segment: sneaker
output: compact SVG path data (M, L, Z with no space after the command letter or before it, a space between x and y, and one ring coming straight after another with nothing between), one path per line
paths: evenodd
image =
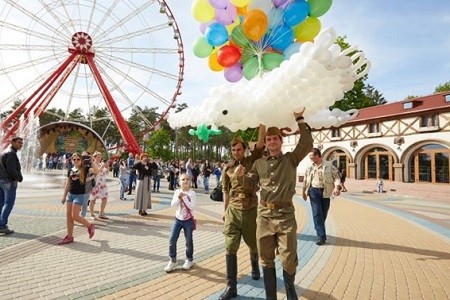
M87 231L88 229L89 238L92 238L94 236L95 232L95 228L93 224L92 224L88 227Z
M5 227L7 228L4 228L0 229L0 234L5 235L11 234L15 232L14 231L9 229L10 228Z
M175 269L177 265L177 263L175 262L169 261L168 265L164 268L164 271L168 273L169 273Z
M190 260L186 259L182 267L183 270L189 270L194 264L192 260Z
M65 237L60 240L59 240L57 244L60 245L68 244L73 242L74 240L74 238L73 237L69 237L67 234Z

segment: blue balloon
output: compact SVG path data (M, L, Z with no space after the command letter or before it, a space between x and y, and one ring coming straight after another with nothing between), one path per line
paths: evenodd
M283 51L294 41L294 35L291 27L284 25L283 26L279 26L275 28L270 32L268 34L265 40L272 48L276 50Z
M295 43L291 43L283 52L283 55L287 60L290 59L291 56L296 53L299 52L301 45L301 44L297 42L293 42Z
M293 26L297 25L306 19L306 18L309 14L310 9L309 5L306 1L302 0L296 0L288 5L285 9L283 19L284 19L284 23L289 26Z
M219 46L223 44L227 41L228 41L229 36L228 32L226 28L223 24L216 22L212 22L206 29L205 34L205 38L208 43L213 46Z

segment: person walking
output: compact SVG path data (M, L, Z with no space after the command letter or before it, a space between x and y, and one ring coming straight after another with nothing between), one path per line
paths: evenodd
M66 215L67 235L61 239L57 244L60 245L71 243L74 241L73 233L74 225L74 221L83 224L87 229L89 238L93 238L95 231L94 225L89 222L79 214L84 201L85 186L88 173L98 174L99 170L96 164L92 164L91 168L83 164L82 156L78 153L73 153L72 156L73 167L68 170L68 178L66 182L61 202L66 204Z
M140 156L140 161L133 166L133 170L137 171L137 176L136 193L134 201L134 209L138 210L139 215L143 216L147 214L146 210L151 208L151 179L153 170L157 170L158 167L155 162L151 163L149 161L149 157L147 153L142 153Z
M341 192L347 192L347 190L345 186L346 176L346 172L345 168L339 168L339 175L342 189Z
M314 224L317 236L316 243L318 245L323 245L327 240L325 224L330 205L330 196L339 196L341 188L339 172L337 168L330 162L322 159L321 151L317 148L313 148L309 154L309 156L313 164L305 170L305 183L303 184L302 197L306 201L309 196L311 206Z
M130 172L128 168L126 160L122 159L121 159L119 163L119 171L120 187L119 196L120 200L127 200L125 197L125 191L128 183L129 173Z
M19 137L14 137L11 142L9 149L0 156L0 235L6 235L14 233L14 231L8 228L8 219L11 213L15 203L18 183L23 181L23 177L21 171L21 166L18 158L17 153L23 146L23 138Z
M98 174L96 176L95 181L95 185L92 190L91 193L89 206L91 219L95 220L97 219L95 215L94 210L95 204L97 199L101 200L100 210L97 218L106 220L110 219L105 215L105 210L107 203L108 193L107 180L107 175L109 171L109 167L108 162L103 162L103 157L101 152L97 151L93 155L93 164L95 164L99 170Z
M212 167L208 160L205 160L205 163L202 165L201 170L203 178L203 183L206 195L207 194L209 194L209 182L210 176L212 172Z
M254 149L249 156L244 156L248 145L240 138L234 138L231 142L231 148L232 160L225 166L221 179L224 198L224 227L223 231L225 239L226 255L227 286L224 292L220 295L219 300L225 300L237 297L237 254L242 238L247 245L250 253L250 258L252 269L252 278L257 281L260 277L258 252L256 238L256 223L258 199L256 193L257 189L256 186L246 189L238 178L235 173L235 168L239 165L243 165L247 173L250 170L254 162L263 156L265 126L260 125L258 141Z
M86 180L85 187L84 202L82 206L80 215L84 218L86 216L87 212L87 208L89 204L89 200L91 195L92 189L94 188L95 184L95 179L96 175L91 173L88 173ZM83 151L82 153L83 163L86 168L86 166L90 169L91 169L92 159L88 151Z
M127 195L131 195L132 193L133 188L133 184L135 180L136 176L136 172L133 168L133 167L135 163L135 157L133 153L129 153L129 155L127 161L128 169L130 170L129 174L128 183L128 191Z
M155 165L156 163L157 169L153 174L153 192L155 192L159 193L161 182L161 178L163 174L162 166L160 160L158 159L154 161Z
M276 283L275 258L277 253L283 266L283 276L287 299L297 299L294 281L298 263L297 252L297 225L295 217L295 210L293 204L293 197L296 192L296 170L299 163L309 152L313 146L313 140L309 126L305 123L301 113L294 113L300 132L300 139L292 152L282 153L282 145L283 141L281 131L275 127L268 128L265 137L265 143L268 155L257 160L248 174L244 175L245 168L241 165L237 166L236 172L239 177L244 176L243 181L244 186L260 184L260 199L258 207L257 226L257 241L260 260L263 267L263 273L266 299L276 299L277 287Z
M180 176L180 188L175 190L171 203L171 207L177 207L174 222L172 226L169 244L169 254L170 260L168 265L163 269L168 273L174 270L177 265L177 242L182 228L183 229L186 242L186 259L182 267L183 270L189 270L194 265L193 258L194 249L193 238L193 233L195 226L193 211L194 211L196 204L196 193L190 187L191 183L188 175L185 173Z

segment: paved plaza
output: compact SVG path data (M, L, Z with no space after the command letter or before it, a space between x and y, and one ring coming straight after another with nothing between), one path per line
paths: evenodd
M214 202L199 188L196 215L199 221L198 229L194 234L194 267L187 271L181 270L185 252L184 237L180 236L178 247L178 261L180 268L169 274L162 271L168 261L168 244L170 229L174 216L174 209L170 207L172 192L167 189L168 184L164 181L161 193L153 194L153 207L148 216L140 217L134 209L131 195L126 202L119 200L119 180L111 177L108 185L110 194L107 211L110 220L96 221L96 234L90 241L85 227L75 226L75 243L62 246L55 245L65 233L65 206L60 203L64 175L62 171L44 175L36 174L26 177L19 189L16 204L10 218L10 228L16 232L8 236L0 236L0 299L217 299L225 286L225 250L222 232L222 203ZM298 254L300 263L296 277L297 292L301 299L450 299L450 185L385 183L386 193L374 193L374 181L348 180L346 184L349 191L333 200L327 221L328 243L320 247L316 245L309 203L296 196L295 202L298 225ZM253 281L250 274L251 269L248 251L243 243L238 254L238 299L264 299L263 280ZM285 296L280 263L277 262L278 298L282 300Z

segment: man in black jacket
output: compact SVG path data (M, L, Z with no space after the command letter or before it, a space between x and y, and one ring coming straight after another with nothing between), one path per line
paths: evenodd
M12 234L14 231L9 229L7 225L9 216L15 203L17 186L18 186L18 182L22 182L23 178L21 172L21 168L17 153L23 146L23 139L19 137L14 137L11 142L11 146L9 150L0 156L0 235Z

